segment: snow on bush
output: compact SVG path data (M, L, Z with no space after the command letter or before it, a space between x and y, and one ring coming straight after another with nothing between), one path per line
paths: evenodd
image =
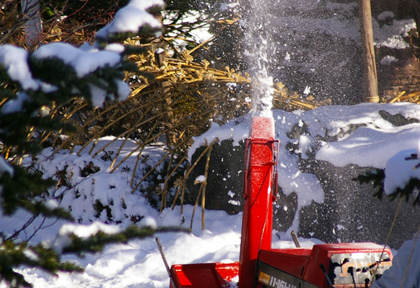
M44 178L52 177L58 181L57 187L50 189L48 198L57 201L59 206L69 210L76 221L82 224L87 224L99 221L106 223L116 223L125 226L139 222L146 215L153 215L157 212L137 190L133 193L130 183L137 154L132 157L112 174L109 168L112 159L109 155L114 155L123 141L117 140L94 159L88 152L91 146L90 144L79 156L77 153L63 150L53 155L51 148L45 149L37 159L38 168L43 174ZM148 147L142 152L142 156L147 156L147 160L137 166L135 173L135 178L138 182L160 159L164 152L163 147ZM113 137L104 137L98 141L92 154L113 139ZM155 187L154 178L152 183L146 179L139 189L144 192L151 187ZM123 151L129 151L135 147L134 141L127 141ZM117 160L122 160L126 154L121 153ZM31 163L28 158L25 163ZM77 146L75 152L81 147ZM162 163L159 168L164 168ZM157 172L163 170L158 168Z
M162 26L161 22L154 17L149 11L156 7L160 9L165 6L164 0L131 0L128 5L119 10L114 17L113 21L108 25L98 31L96 37L100 40L106 40L113 37L113 33L115 35L129 33L135 34L139 33L140 29L150 29L154 32L156 37L160 36L161 32L160 30Z
M36 91L39 87L39 83L33 78L28 65L28 61L29 53L25 49L16 47L11 45L4 45L0 47L0 64L6 71L9 77L13 80L19 82L23 89L26 90L31 89Z
M406 150L402 150L389 159L387 162L385 170L386 175L384 181L384 192L388 195L395 193L397 189L404 189L408 184L411 179L420 179L420 160L417 158L418 152L416 149L410 149Z

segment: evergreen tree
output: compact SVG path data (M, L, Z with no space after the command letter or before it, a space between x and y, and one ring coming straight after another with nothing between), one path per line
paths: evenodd
M127 55L141 51L116 43L137 34L143 38L159 35L161 28L160 22L154 17L163 7L163 1L154 1L132 1L115 15L114 21L100 30L94 46L84 45L79 48L63 43L53 43L44 45L34 52L29 52L24 49L9 45L0 45L0 212L4 215L12 215L20 209L28 211L35 218L39 216L73 220L69 212L43 200L43 194L56 183L51 179L45 179L29 164L22 165L21 161L24 156L36 157L37 153L41 151L41 136L53 132L73 131L74 127L61 121L58 117L52 117L47 113L54 107L64 106L75 99L82 97L90 102L92 106L102 106L105 100L123 100L127 98L131 89L123 80L126 71L132 71L138 68L127 61ZM147 237L158 231L174 230L167 228L145 227L141 228L134 226L124 230L120 230L109 233L100 229L90 237L81 239L73 233L60 235L53 246L33 245L18 239L18 233L6 236L0 232L0 281L5 281L11 287L32 287L20 274L13 269L21 265L40 268L51 273L59 271L82 271L77 265L60 261L61 254L70 253L97 252L107 243L124 242L130 239ZM123 26L120 21L125 21Z

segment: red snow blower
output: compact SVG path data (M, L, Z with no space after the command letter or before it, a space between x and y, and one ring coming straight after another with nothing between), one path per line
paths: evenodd
M243 220L241 236L240 261L233 263L212 263L177 265L173 265L169 270L171 288L214 288L237 287L242 288L261 287L284 288L322 288L333 287L342 288L369 287L373 281L382 275L384 271L391 266L392 254L388 248L372 243L340 243L315 245L311 248L303 248L271 249L272 236L272 203L276 198L277 176L277 161L278 142L274 137L274 119L262 117L254 117L252 121L251 136L246 142L244 196ZM300 247L296 236L295 243Z

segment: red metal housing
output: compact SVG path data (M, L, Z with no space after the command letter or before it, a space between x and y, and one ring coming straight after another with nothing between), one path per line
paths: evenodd
M171 266L171 272L173 281L177 288L185 287L186 288L222 288L228 287L228 282L238 275L239 267L239 262L233 263L211 263L197 264L175 265Z
M251 138L247 139L246 146L245 166L244 201L241 241L239 276L239 288L249 287L253 287L256 279L256 263L260 249L271 249L272 235L272 203L274 199L273 186L277 188L277 184L273 182L273 175L275 171L276 164L275 160L276 142L274 139L274 123L272 118L254 117L252 122L251 131Z
M391 250L380 245L372 243L338 243L334 244L324 244L314 245L312 249L304 248L279 249L261 250L258 259L257 267L258 277L258 282L262 284L266 287L313 287L330 288L329 280L336 288L370 287L377 274L379 276L387 269L391 266L392 254Z

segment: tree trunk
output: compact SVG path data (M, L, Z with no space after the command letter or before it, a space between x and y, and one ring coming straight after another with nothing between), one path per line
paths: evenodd
M41 17L39 0L21 0L21 11L24 17L25 21L25 28L26 44L28 48L32 48L38 43L42 36L42 22Z
M363 102L379 102L377 75L375 53L373 42L373 32L372 23L371 8L371 4L370 0L359 0L359 12L360 30L362 51L363 65Z

